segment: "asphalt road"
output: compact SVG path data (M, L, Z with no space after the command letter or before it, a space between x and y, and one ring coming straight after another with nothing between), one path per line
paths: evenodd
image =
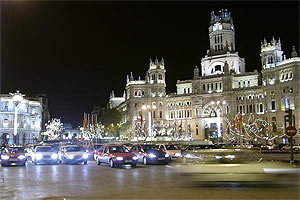
M172 164L165 166L153 165L149 166L139 165L135 168L111 168L106 165L97 166L94 161L89 161L88 165L68 165L64 164L56 165L35 165L28 163L26 167L0 167L0 199L58 199L265 199L299 199L299 185L289 186L277 186L259 185L250 187L241 185L207 186L191 184L189 180L175 172L176 165Z

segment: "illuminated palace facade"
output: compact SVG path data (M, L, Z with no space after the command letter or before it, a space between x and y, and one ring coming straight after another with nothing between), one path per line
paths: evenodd
M235 47L235 29L231 15L227 10L223 10L216 14L212 11L209 29L209 35L210 47L206 54L201 60L201 69L195 66L193 79L177 81L177 92L173 94L166 94L166 72L164 60L150 60L149 68L146 73L145 80L135 80L132 73L128 76L122 103L120 102L112 106L124 112L124 120L128 125L128 131L132 137L136 139L144 133L149 136L166 135L168 137L189 140L206 140L214 142L228 142L265 141L273 139L280 143L286 142L284 135L284 123L285 110L289 108L293 110L295 125L298 131L300 124L300 60L294 48L290 58L286 58L281 48L281 41L273 38L268 42L265 38L261 45L261 55L262 71L246 72L244 58L240 57ZM117 98L113 96L110 100L110 104ZM299 133L294 139L299 143Z
M17 112L18 115L17 120L17 129L16 144L24 144L33 143L39 139L41 130L45 129L44 125L49 119L48 101L46 95L38 95L34 97L27 97L25 96L21 103L18 105ZM15 112L16 106L13 101L13 97L9 94L1 94L0 97L0 144L4 143L9 144L14 144L14 134Z

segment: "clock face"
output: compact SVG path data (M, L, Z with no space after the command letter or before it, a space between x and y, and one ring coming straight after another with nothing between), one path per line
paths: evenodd
M220 23L216 23L215 25L214 23L213 30L214 31L222 30L222 25Z

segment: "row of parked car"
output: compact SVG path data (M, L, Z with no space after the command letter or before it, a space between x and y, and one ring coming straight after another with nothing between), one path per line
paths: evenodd
M94 159L99 166L102 163L106 163L113 167L120 165L125 165L129 164L134 168L138 162L145 164L168 164L171 160L181 156L181 151L178 146L174 145L137 144L130 147L125 145L117 144L96 144L91 147L93 148L85 148L80 145L74 144L53 144L51 145L37 145L26 148L19 146L10 146L2 150L1 159L1 166L14 165L22 165L24 166L27 160L31 160L35 164L59 164L57 163L75 164L80 163L87 164L89 159Z
M13 146L2 149L1 162L1 166L14 165L22 165L24 166L27 160L31 160L35 164L57 164L61 163L70 164L79 164L77 163L87 164L88 160L94 159L98 165L105 163L112 167L123 165L130 165L134 168L139 163L146 164L168 164L170 161L184 159L182 160L197 159L210 159L222 161L231 161L236 158L230 154L228 155L221 155L219 151L212 153L207 151L204 155L202 150L217 149L222 149L222 146L214 145L189 144L183 145L171 143L167 144L149 144L145 143L139 144L133 144L129 143L121 144L95 144L86 146L77 144L54 143L52 144L42 144L26 147L28 148ZM230 146L234 148L245 148L241 146ZM252 148L244 147L248 150ZM225 146L225 149L231 148Z

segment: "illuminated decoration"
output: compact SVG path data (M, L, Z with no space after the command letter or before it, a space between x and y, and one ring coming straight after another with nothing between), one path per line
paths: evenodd
M224 119L226 126L227 126L225 132L224 130L223 138L224 140L233 142L238 142L239 138L240 138L246 141L257 141L257 139L259 139L265 141L272 141L277 138L282 138L286 136L283 126L278 126L275 122L273 125L262 118L258 118L255 114L250 114L248 118L244 117L240 114L237 114L233 120L231 122L228 118L224 117ZM275 133L273 130L273 126L276 126L277 131Z
M60 137L62 134L64 128L63 127L63 123L58 119L55 118L45 124L46 128L46 131L41 133L41 135L45 137L48 140L54 140L60 138Z

